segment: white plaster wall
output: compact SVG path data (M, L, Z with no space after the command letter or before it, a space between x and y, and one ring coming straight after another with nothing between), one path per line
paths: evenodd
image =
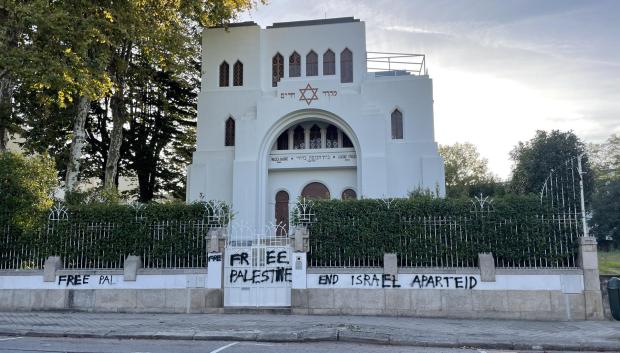
M451 290L504 290L521 291L525 290L558 291L569 294L577 294L582 293L584 289L583 276L575 274L519 275L497 275L495 282L482 282L478 274L444 274L430 273L399 274L396 280L391 275L361 273L354 273L307 274L307 288L360 288L375 289L392 288L426 290L438 289ZM458 286L454 280L458 278Z
M77 271L70 276L79 276L79 281L74 281L67 284L67 273L61 281L58 274L54 282L43 282L43 275L20 275L0 276L0 290L3 289L164 289L187 288L206 288L206 282L207 274L169 274L165 275L157 274L141 274L137 276L135 281L125 281L122 274L107 273L88 274L83 271ZM88 276L87 283L83 284L84 276Z

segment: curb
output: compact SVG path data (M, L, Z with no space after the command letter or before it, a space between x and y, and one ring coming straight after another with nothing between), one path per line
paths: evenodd
M451 342L431 341L418 338L401 340L389 334L378 332L368 332L339 328L332 329L310 330L293 332L289 331L285 332L235 331L203 331L190 334L183 332L126 333L117 332L95 333L90 332L86 333L17 330L13 331L0 331L0 335L16 337L77 338L122 339L182 340L191 341L247 341L280 343L329 342L339 341L351 343L402 346L441 348L466 348L524 350L549 351L584 351L617 352L620 347L603 343L596 345L586 343L582 344L564 344L560 343L540 344L531 344L511 342L494 343L480 342Z

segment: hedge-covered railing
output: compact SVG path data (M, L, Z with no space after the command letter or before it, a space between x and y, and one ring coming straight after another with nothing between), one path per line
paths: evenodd
M581 214L567 212L559 213L543 209L538 198L534 196L508 196L491 201L485 198L471 199L439 199L428 197L382 200L347 200L313 201L311 207L312 220L308 225L310 237L309 265L316 267L382 267L384 253L397 253L400 267L477 267L478 253L493 253L498 268L576 268L577 239L582 235Z
M207 266L208 232L210 228L225 225L228 219L228 209L224 204L210 203L177 204L117 205L99 204L80 206L56 207L43 217L37 227L23 227L14 223L9 214L0 214L0 269L41 269L47 256L62 256L65 268L122 268L126 255L140 255L146 268L198 268Z

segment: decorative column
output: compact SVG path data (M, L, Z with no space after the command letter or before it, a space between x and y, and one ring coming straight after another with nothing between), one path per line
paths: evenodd
M294 148L294 130L293 128L289 128L287 132L288 132L288 150L293 150Z
M602 296L600 288L600 281L598 267L597 244L596 238L592 237L581 237L579 240L579 264L583 271L584 289L585 315L586 319L591 320L602 320L604 317L602 302Z
M310 129L308 126L304 126L304 149L309 149L310 147Z
M325 127L321 127L321 148L324 149L326 148L326 132L327 132Z

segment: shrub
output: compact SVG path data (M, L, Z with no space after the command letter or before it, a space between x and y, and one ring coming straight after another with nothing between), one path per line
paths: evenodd
M58 185L57 174L53 160L45 155L27 157L15 152L0 152L0 218L0 224L8 224L18 228L31 228L39 225L41 220L40 216L46 212L53 204L53 192Z

